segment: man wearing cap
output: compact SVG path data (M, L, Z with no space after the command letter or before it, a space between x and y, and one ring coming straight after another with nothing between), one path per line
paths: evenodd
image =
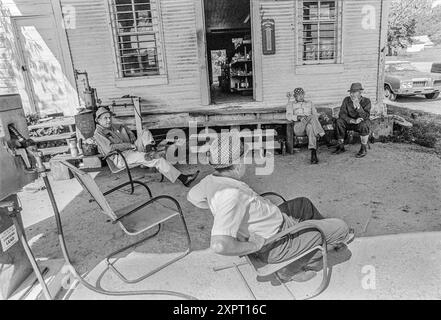
M97 126L94 134L100 153L106 155L113 151L117 150L121 151L128 164L139 164L150 168L154 167L169 180L174 183L179 179L187 188L197 178L199 171L191 175L185 175L171 165L168 161L163 158L163 153L151 151L146 153L146 147L153 145L155 143L152 135L149 130L144 130L141 136L137 139L131 131L126 127L122 125L112 125L112 114L108 108L101 107L97 110L96 117ZM124 162L120 155L117 154L110 157L117 167L124 168Z
M268 245L264 247L265 241L272 236L306 220L320 227L324 232L330 247L334 248L344 243L348 243L355 237L344 221L337 219L328 219L323 217L308 198L298 198L288 201L278 207L268 200L260 196L245 183L241 181L245 174L246 169L243 159L245 153L238 137L231 134L223 134L211 144L209 158L211 166L215 169L214 173L207 176L203 179L189 191L187 199L197 207L210 210L214 217L211 233L211 249L218 254L229 256L238 256L254 254L267 263L275 263L283 261L300 254L320 244L321 240L320 233L315 231L303 232ZM308 266L320 259L321 255L313 255L302 261L295 273L282 270L277 274L285 281L294 280L304 281L316 274L313 270L307 270Z
M360 83L353 83L349 91L350 95L344 99L340 111L336 124L336 133L338 141L337 149L333 153L338 154L346 151L344 147L344 141L347 130L353 130L360 133L361 143L360 150L355 157L361 158L367 155L367 147L369 135L369 128L371 104L370 99L362 96L363 88Z
M291 94L288 92L288 103L286 107L286 119L294 122L294 134L297 136L302 136L307 135L309 143L308 147L311 151L311 164L318 164L317 152L317 137L323 137L325 133L319 121L319 116L316 109L313 105L311 101L304 100L305 94L304 88L296 88L293 93L295 101L291 101Z

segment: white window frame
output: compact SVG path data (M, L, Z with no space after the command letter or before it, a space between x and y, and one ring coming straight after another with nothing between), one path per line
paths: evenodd
M163 37L162 21L161 17L160 0L145 0L145 2L150 2L152 21L153 29L152 33L155 37L158 63L158 74L146 75L143 74L130 76L124 76L122 66L122 60L120 54L119 37L117 29L116 0L108 0L108 5L109 21L111 29L114 49L114 56L116 68L116 85L119 87L125 87L136 86L166 84L167 82L167 71L165 57L165 51ZM134 4L134 0L132 0L132 5L134 11Z
M336 8L336 15L335 19L336 27L335 54L334 59L320 60L321 59L313 60L304 60L304 50L303 31L304 27L303 14L303 2L315 2L319 3L333 1L331 0L303 0L299 1L296 1L296 16L297 20L296 37L297 50L296 66L312 66L331 65L342 64L343 62L342 56L343 56L342 46L343 40L342 24L343 8L343 0L334 0ZM320 16L316 22L320 23ZM318 39L318 43L320 43L319 38Z

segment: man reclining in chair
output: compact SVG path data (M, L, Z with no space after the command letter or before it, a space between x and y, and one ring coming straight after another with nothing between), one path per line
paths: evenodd
M324 231L329 248L335 248L352 240L354 236L344 221L333 218L324 218L310 200L306 198L297 198L286 202L278 207L268 200L260 196L241 180L245 176L246 169L243 159L243 146L239 139L227 135L223 135L210 145L210 164L216 171L203 179L189 191L187 199L197 207L210 210L215 218L211 232L211 248L216 253L229 256L241 256L253 253L266 263L278 263L287 260L321 244L321 234L317 231L306 231L296 235L287 237L263 248L265 240L289 228L306 220L320 227ZM307 269L309 265L320 260L322 254L315 255L303 265L297 267L294 274L286 268L277 272L282 281L296 280L305 281L314 276L315 272Z
M96 114L96 118L97 126L94 135L94 137L98 145L99 150L102 154L106 155L113 151L117 150L121 151L126 160L128 165L137 164L143 165L150 168L154 167L169 180L173 183L178 179L188 188L195 179L200 171L190 175L184 175L170 164L167 160L163 158L164 153L151 151L146 152L146 148L154 144L154 140L152 135L149 130L144 130L141 137L136 139L134 135L129 129L122 125L118 126L112 124L112 113L106 107L100 107ZM118 168L124 168L124 163L120 155L115 154L110 158Z

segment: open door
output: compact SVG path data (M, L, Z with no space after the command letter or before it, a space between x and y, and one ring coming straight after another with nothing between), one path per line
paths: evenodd
M78 96L74 82L67 76L64 58L62 50L69 50L61 47L58 33L60 28L56 24L53 16L33 16L25 17L12 17L18 53L26 91L32 112L48 114L55 113L63 113L66 115L72 115L76 113L76 108L79 107L78 100Z
M217 104L233 102L246 102L253 101L254 92L253 51L253 47L251 21L251 11L250 0L238 0L234 1L222 0L204 0L205 24L206 29L207 47L208 66L209 76L208 78L212 104Z

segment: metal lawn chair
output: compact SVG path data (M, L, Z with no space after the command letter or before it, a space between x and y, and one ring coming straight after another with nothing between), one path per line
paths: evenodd
M141 166L138 164L128 165L128 164L122 152L118 150L115 151L111 152L108 154L103 158L106 162L112 174L117 174L123 171L126 171L130 184L130 194L134 194L135 184L131 173L131 169ZM124 163L124 167L122 168L117 167L110 157L115 155L119 155L122 158ZM164 177L161 173L161 178L160 182L163 182L164 178Z
M277 279L280 283L287 291L294 300L295 296L285 283L278 277L277 272L287 266L312 252L318 250L322 250L323 270L322 280L319 286L312 295L309 296L305 299L310 299L318 295L324 291L328 283L328 269L327 246L325 234L320 228L315 225L304 222L300 225L297 225L284 231L279 233L265 241L265 246L281 239L290 234L295 234L304 230L315 230L320 232L322 240L321 245L316 246L299 255L293 257L285 261L279 263L269 264L257 258L252 254L245 256L246 262L232 265L234 266L227 266L214 268L214 271L218 271L233 267L235 268L240 275L247 289L254 299L256 298L251 288L245 279L239 268L240 265L251 265L257 276L266 277L274 274ZM280 198L283 202L287 202L284 197L274 192L268 192L261 195L263 197L274 196Z
M109 268L123 281L130 284L140 282L171 264L181 259L190 253L191 249L191 240L184 216L179 202L171 196L163 195L152 197L151 191L147 185L141 182L135 180L127 182L112 189L106 192L102 193L96 183L91 176L66 161L60 162L69 169L82 186L84 190L88 192L98 204L103 213L107 215L111 220L113 224L118 224L125 233L130 236L137 236L157 226L157 230L153 235L149 235L138 241L114 252L107 256L105 260ZM116 260L111 262L111 259L120 253L138 245L155 236L160 232L161 224L177 216L181 218L186 233L187 249L179 256L158 267L146 274L136 279L131 280L126 278L115 266ZM114 210L107 201L105 197L117 190L129 185L130 184L137 184L145 188L148 195L147 199L132 203L125 207Z

